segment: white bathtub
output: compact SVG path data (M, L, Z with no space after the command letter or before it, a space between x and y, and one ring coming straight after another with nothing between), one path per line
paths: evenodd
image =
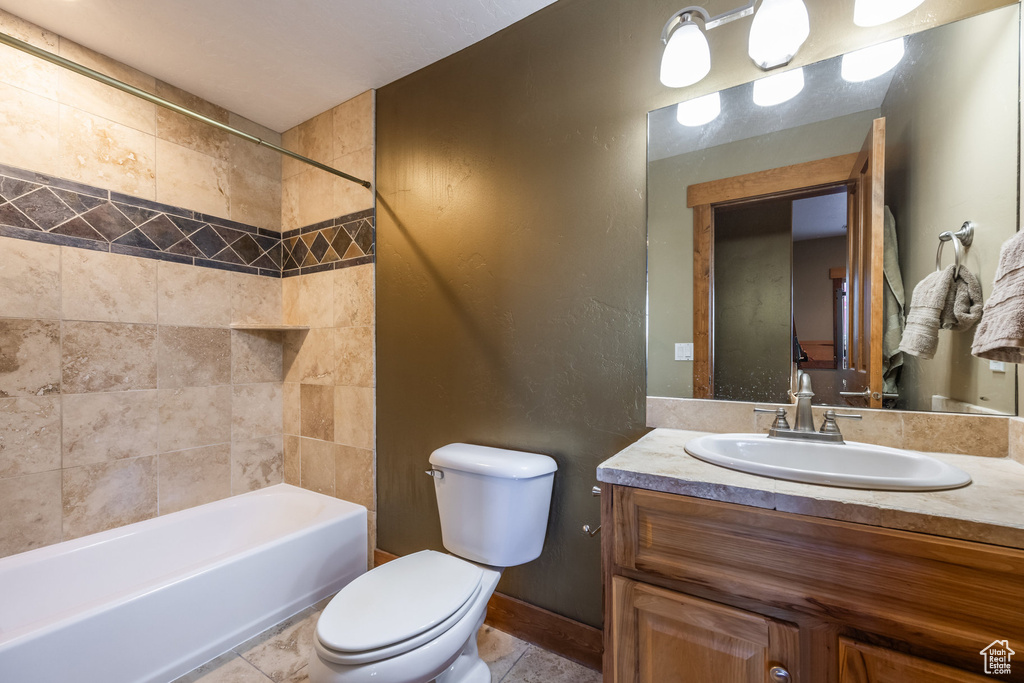
M366 508L283 484L127 526L0 559L0 681L14 683L105 683L170 681L289 616L340 589L367 569Z

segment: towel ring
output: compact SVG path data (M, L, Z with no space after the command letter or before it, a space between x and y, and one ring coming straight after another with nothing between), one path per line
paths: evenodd
M939 235L939 244L936 257L936 271L941 271L942 267L941 262L944 243L950 240L953 244L954 250L954 278L958 277L962 262L965 248L971 244L973 240L974 228L974 223L967 220L957 232L948 231L944 232Z

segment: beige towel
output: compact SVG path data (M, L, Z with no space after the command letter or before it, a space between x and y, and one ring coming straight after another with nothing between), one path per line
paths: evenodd
M947 296L952 285L954 265L932 273L919 282L913 292L906 327L904 331L899 350L905 353L929 360L934 357L938 343L938 331Z
M962 332L970 329L982 318L983 298L981 286L976 276L964 267L961 267L959 274L955 276L946 298L945 305L940 317L940 328Z
M982 318L975 335L972 351L974 355L985 359L1024 364L1024 232L1020 232L1003 245L991 295L985 304Z

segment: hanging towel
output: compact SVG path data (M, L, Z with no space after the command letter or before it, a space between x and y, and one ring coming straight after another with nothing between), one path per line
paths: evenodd
M981 286L976 276L964 267L961 267L959 273L954 279L946 297L945 305L940 317L940 328L962 332L970 329L982 318L983 298Z
M883 389L885 393L898 393L898 384L899 370L903 363L902 353L899 349L902 339L905 326L904 310L905 306L905 294L899 262L897 234L894 217L889 207L885 205L884 214L884 230L883 245L884 251L883 268L885 283L883 299L883 334L882 347Z
M913 292L905 329L899 351L925 359L933 359L937 348L941 314L945 307L947 295L952 285L955 266L951 265L941 270L931 273L918 283Z
M1020 232L1003 245L991 295L985 304L982 318L975 335L972 351L973 355L990 360L1018 363L1024 363L1024 232Z

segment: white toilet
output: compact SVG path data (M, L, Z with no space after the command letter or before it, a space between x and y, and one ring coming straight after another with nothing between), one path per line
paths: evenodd
M429 458L437 498L444 545L451 555L428 550L405 556L369 571L340 591L322 612L317 625L309 672L310 683L426 683L435 679L440 683L490 683L489 670L477 652L476 635L484 620L488 603L504 568L536 560L543 547L556 462L544 455L464 444L451 444L435 450Z

